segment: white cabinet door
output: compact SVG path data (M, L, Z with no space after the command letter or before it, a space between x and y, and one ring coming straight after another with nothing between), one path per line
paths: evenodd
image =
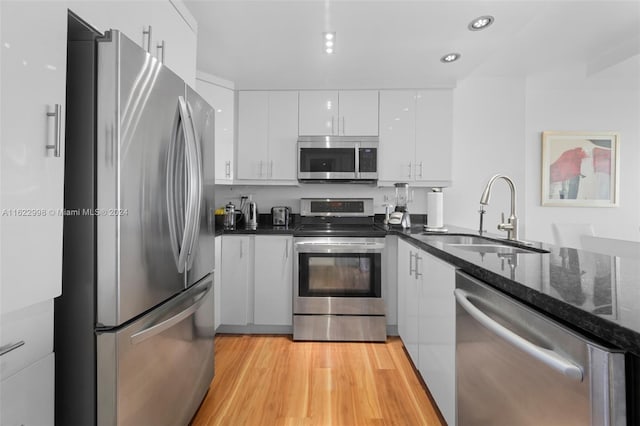
M49 300L0 316L0 347L7 351L0 358L0 380L3 380L16 373L31 364L41 359L53 351L53 339L54 307L53 299Z
M196 70L196 60L197 38L196 34L187 23L169 0L153 2L149 7L151 14L151 23L153 31L151 53L158 58L164 59L164 63L190 86L195 88Z
M449 185L452 178L452 167L453 95L451 89L443 89L439 90L427 90L418 92L416 103L416 122L415 177L417 181L443 181L444 184Z
M222 237L221 295L220 293L221 305L221 324L228 325L247 325L249 322L249 312L248 308L249 304L248 293L250 274L250 269L252 266L252 259L250 243L250 237L246 236L226 235Z
M416 266L419 275L421 274L419 318L419 361L417 365L420 372L431 393L448 424L455 424L455 314L455 300L453 294L455 287L455 268L451 265L438 259L420 249Z
M265 179L269 170L268 157L268 145L269 123L268 115L269 101L269 94L265 91L240 91L238 99L238 130L237 175L238 179Z
M414 364L418 366L419 357L418 354L418 333L419 315L418 284L415 275L413 271L415 267L415 257L418 250L411 245L400 239L398 242L398 328L400 336Z
M338 135L339 108L338 103L339 99L338 92L334 91L299 91L299 135L309 136L320 135Z
M269 165L268 178L272 180L297 180L297 156L296 145L298 133L298 93L294 91L271 91L269 94L269 132L268 149Z
M214 273L214 327L216 330L221 323L221 303L222 305L221 296L222 270L222 236L215 236L215 250Z
M54 371L55 367L54 354L50 353L49 355L12 376L0 382L0 425L35 425L39 426L54 425Z
M338 125L340 135L349 136L378 136L378 118L379 106L378 91L339 91L339 112L340 117Z
M292 256L293 240L291 236L258 235L255 239L255 266L254 323L261 325L292 325L292 285L293 263Z
M1 85L0 162L0 224L1 246L0 271L1 292L0 312L5 313L61 295L62 241L63 206L66 63L67 9L65 1L46 2L1 1L0 5L1 25ZM58 136L55 132L57 118L46 115L54 111L56 103L60 109ZM45 146L55 145L59 134L59 156Z
M223 184L232 182L234 175L234 102L234 91L230 89L217 85L199 78L196 81L196 90L215 110L215 176L216 184Z
M414 173L413 162L414 158L415 136L415 91L380 91L380 129L379 160L379 180L403 182L413 180Z

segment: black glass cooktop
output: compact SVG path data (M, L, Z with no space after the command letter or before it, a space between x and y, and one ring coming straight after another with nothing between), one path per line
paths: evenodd
M325 223L309 223L298 226L294 232L294 236L336 236L345 237L349 236L360 237L384 237L387 231L371 223L365 224L347 224Z

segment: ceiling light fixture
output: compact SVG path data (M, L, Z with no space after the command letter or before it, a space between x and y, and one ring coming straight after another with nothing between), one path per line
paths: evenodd
M440 61L444 63L449 63L453 62L457 60L461 57L461 54L457 53L450 53L441 57Z
M491 25L494 21L494 17L489 15L484 15L486 16L481 16L471 21L468 25L468 29L471 31L477 31L485 29Z
M334 32L324 32L323 34L324 50L326 54L333 54L334 52L334 46L336 37L336 33Z

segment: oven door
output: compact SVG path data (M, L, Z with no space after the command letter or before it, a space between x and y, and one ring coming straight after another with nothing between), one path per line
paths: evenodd
M385 308L381 293L382 271L382 255L384 248L384 239L378 238L296 238L295 243L296 262L294 264L294 314L355 315L385 315Z

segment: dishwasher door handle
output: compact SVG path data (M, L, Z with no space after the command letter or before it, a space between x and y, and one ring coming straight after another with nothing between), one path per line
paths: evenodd
M551 368L561 373L567 377L581 382L583 379L583 370L554 351L541 347L527 340L498 323L493 320L470 302L468 298L469 293L461 289L454 289L454 295L457 303L473 318L490 331L512 345L518 348L530 356L542 362Z

